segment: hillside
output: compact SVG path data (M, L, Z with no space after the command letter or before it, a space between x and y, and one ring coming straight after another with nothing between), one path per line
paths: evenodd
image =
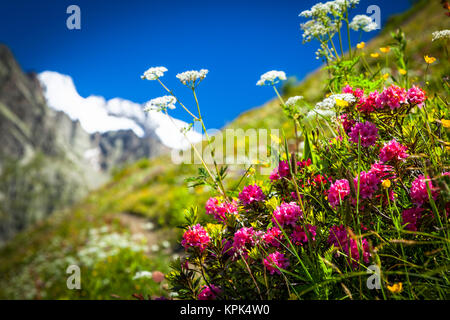
M184 209L195 203L203 203L209 197L209 190L203 187L187 188L185 179L196 174L196 167L192 165L173 165L168 155L151 160L141 160L115 173L111 181L98 190L92 193L81 203L69 210L59 212L31 229L18 235L0 251L0 298L113 298L112 293L123 298L131 298L128 292L141 292L155 296L161 294L159 284L150 279L132 280L137 271L168 271L168 260L175 255L181 254L176 239L177 234L173 227L182 223ZM392 44L390 32L400 27L405 33L408 40L407 55L410 59L408 67L419 75L424 74L426 65L422 63L424 54L442 58L441 49L430 40L433 31L449 28L449 23L438 1L421 1L408 12L391 19L381 34L367 45L365 49L368 53L377 51L379 47ZM281 111L277 102L273 100L262 106L243 113L227 128L283 128L287 133L292 131L288 120ZM312 104L318 101L326 92L323 82L326 76L325 71L318 71L309 75L298 85L285 90L286 96L301 94ZM70 291L65 288L65 269L69 263L81 263L83 278L82 291ZM441 60L433 66L429 81L433 86L434 80L448 74L449 70L448 61ZM226 182L230 186L236 185L235 176L232 171ZM371 65L377 65L377 60L368 58ZM142 230L136 230L136 225L146 225ZM102 255L100 251L106 247L108 253ZM398 71L392 70L391 75L395 76ZM113 233L114 239L107 238Z
M4 45L0 45L0 142L2 146L0 152L0 243L12 237L16 232L24 229L29 225L46 217L56 210L60 210L77 202L91 190L97 188L109 180L109 171L115 167L135 162L137 159L159 155L167 150L156 137L151 136L140 138L130 130L90 134L83 129L79 121L73 121L66 113L48 108L41 83L35 73L25 74L15 59L11 51Z

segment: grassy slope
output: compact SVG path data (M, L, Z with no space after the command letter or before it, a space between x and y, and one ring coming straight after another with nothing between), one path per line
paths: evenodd
M159 286L150 280L141 283L131 279L135 271L159 269L166 272L170 252L160 250L145 256L136 253L124 252L114 258L108 258L109 264L98 263L91 267L82 269L83 273L94 277L84 277L82 292L75 292L65 289L65 270L67 263L64 257L77 257L77 252L87 246L89 229L108 226L110 232L131 233L130 227L119 218L125 213L146 217L158 226L155 235L160 243L163 239L170 239L175 249L176 234L172 227L181 224L183 209L193 204L204 203L210 193L204 188L187 189L184 179L195 174L195 167L190 165L173 165L167 156L153 160L142 160L116 173L110 183L88 196L82 203L67 211L58 213L27 231L20 234L6 246L0 250L0 298L110 298L110 292L129 299L129 292L138 291L159 294ZM388 45L390 41L389 31L400 25L409 40L408 55L410 59L409 67L419 74L424 72L425 68L422 56L426 54L443 57L437 44L431 43L431 35L433 31L449 28L449 20L437 1L422 1L411 10L392 19L380 35L368 44L365 49L368 53L376 51L379 47ZM286 132L292 131L289 121L283 114L275 99L262 106L243 113L228 128L284 128ZM309 75L297 86L289 90L288 95L302 94L308 102L313 103L321 99L326 91L325 84L326 73L319 70ZM448 74L448 70L441 70L439 61L433 65L431 74L435 77L440 76L438 73ZM376 66L377 60L369 58L369 63ZM97 278L104 282L93 282ZM59 265L53 261L61 261Z

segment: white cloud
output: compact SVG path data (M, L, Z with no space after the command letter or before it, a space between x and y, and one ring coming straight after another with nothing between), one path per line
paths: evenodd
M156 134L165 146L176 149L183 149L188 147L189 143L179 129L188 125L185 122L177 119L170 119L167 115L154 111L147 114L143 112L143 106L128 100L117 98L106 101L102 96L90 96L86 98L80 96L78 93L71 77L56 72L48 71L44 71L37 76L43 85L44 89L44 94L48 104L53 109L65 112L72 120L79 120L82 127L89 133L112 131L124 129L132 129L139 137ZM200 141L202 135L191 129L187 134L188 139L194 143Z

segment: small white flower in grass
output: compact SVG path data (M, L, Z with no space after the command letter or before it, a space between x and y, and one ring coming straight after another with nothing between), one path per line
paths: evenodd
M146 112L153 111L151 110L158 111L164 111L167 109L175 109L176 98L175 97L166 95L161 97L155 98L151 100L145 105L144 110Z
M273 85L277 83L281 80L287 80L285 72L281 71L272 70L272 71L267 72L262 75L256 84L256 85L260 86L267 85L265 84Z
M133 280L136 280L142 278L151 278L152 276L152 272L146 271L140 271L138 272L134 275Z
M349 26L352 30L357 31L362 30L366 32L369 32L377 29L377 23L373 22L372 18L366 15L356 15L352 20Z
M285 102L286 106L291 107L292 107L296 106L299 102L299 101L303 100L304 97L302 96L293 96L295 97L291 97Z
M432 41L448 39L450 38L450 30L446 29L446 30L437 31L432 33Z
M209 71L206 69L202 69L199 71L192 70L190 71L186 71L182 73L177 74L176 77L180 80L182 84L186 85L187 87L194 88L205 78Z
M168 71L167 68L163 67L152 67L145 71L144 73L141 77L141 79L154 80L156 80L164 75L165 74L163 73Z

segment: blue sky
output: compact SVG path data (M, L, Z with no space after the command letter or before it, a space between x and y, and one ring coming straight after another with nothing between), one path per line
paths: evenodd
M153 1L84 0L10 1L0 0L0 41L8 45L25 71L41 71L50 70L71 76L81 96L99 95L108 99L119 97L140 103L165 94L162 88L155 82L141 80L140 75L150 66L166 66L169 70L162 80L188 104L193 103L188 89L182 86L175 77L177 73L188 70L205 68L211 70L206 79L198 88L198 93L203 115L209 128L220 128L244 111L264 103L273 97L273 91L269 88L254 85L261 74L270 70L281 70L300 79L320 66L320 62L314 59L316 43L302 44L299 24L305 20L297 16L302 11L311 7L316 1L260 0L256 1L244 0L185 1L179 0ZM350 15L365 14L368 6L374 4L380 6L383 24L391 14L405 11L410 5L410 0L361 0L360 4ZM76 3L81 9L81 30L67 30L66 25L66 7ZM179 107L173 113L174 117L189 120ZM363 41L373 37L377 32L364 35Z

